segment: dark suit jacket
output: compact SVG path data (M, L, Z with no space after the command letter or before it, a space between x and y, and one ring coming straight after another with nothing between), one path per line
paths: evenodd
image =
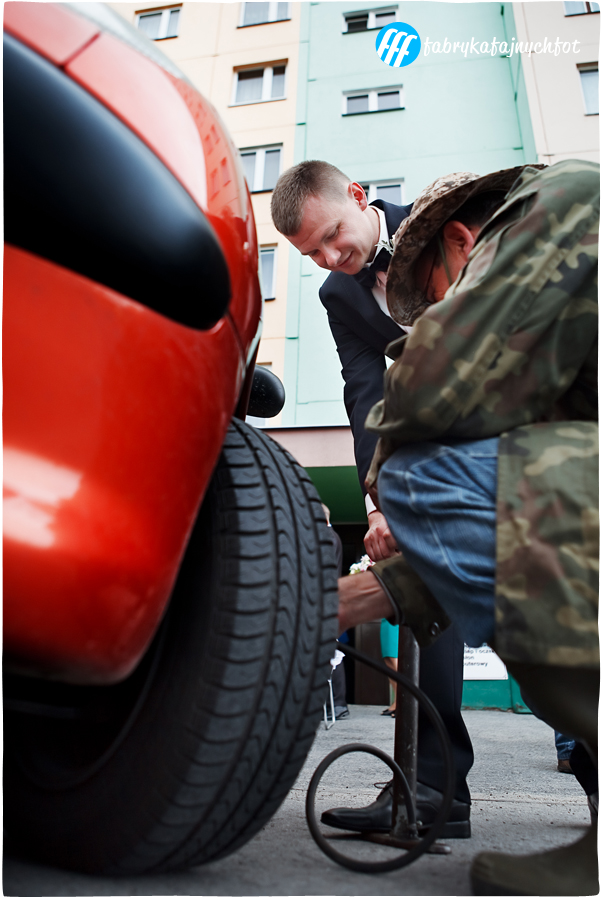
M385 347L405 333L393 320L382 312L370 289L357 280L362 275L355 276L332 272L320 289L320 298L327 311L329 324L339 353L345 385L344 400L354 439L355 458L362 492L365 493L364 483L377 441L377 435L365 430L364 424L370 408L383 398L383 378L385 370ZM412 206L402 207L378 200L373 203L384 211L390 238L394 234L400 224L409 214Z

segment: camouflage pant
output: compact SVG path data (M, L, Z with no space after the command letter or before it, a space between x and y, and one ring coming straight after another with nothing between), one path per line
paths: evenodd
M598 621L599 525L598 500L598 423L573 421L531 425L511 431L500 438L497 519L496 614L496 648L503 658L517 662L537 662L553 665L593 668L599 665Z

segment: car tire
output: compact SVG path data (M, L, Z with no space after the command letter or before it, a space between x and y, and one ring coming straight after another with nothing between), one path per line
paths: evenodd
M228 855L250 839L272 816L295 781L311 745L321 713L336 627L336 573L334 551L318 497L306 473L285 450L257 429L235 420L229 429L223 451L190 540L166 616L142 662L123 684L100 688L62 685L9 675L5 727L5 826L12 850L52 865L110 875L159 872L195 865Z

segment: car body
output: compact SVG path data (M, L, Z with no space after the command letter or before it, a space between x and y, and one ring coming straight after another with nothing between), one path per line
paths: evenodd
M231 420L252 374L261 316L256 234L250 198L235 148L215 109L154 46L98 5L13 2L5 5L6 183L4 298L4 656L12 671L84 685L108 685L132 673L161 622L195 520Z
M322 505L307 475L284 449L245 420L245 415L274 416L285 401L282 387L273 374L255 365L261 318L257 243L251 203L236 149L213 108L158 49L102 3L9 3L5 5L4 67L5 254L4 277L4 823L8 851L53 865L101 874L148 873L196 865L230 854L253 836L274 813L299 774L319 722L336 625L336 564Z

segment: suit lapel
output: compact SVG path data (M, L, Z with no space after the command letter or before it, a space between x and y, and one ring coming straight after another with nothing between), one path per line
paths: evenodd
M352 276L354 292L356 298L354 304L365 320L386 337L388 343L398 338L404 334L404 330L381 310L372 293L371 287L361 283L359 276ZM400 207L382 200L375 200L371 205L381 209L384 213L390 239L401 223L409 214L412 206Z
M400 337L404 332L398 324L381 310L373 295L371 290L353 279L352 283L347 286L353 293L352 306L365 322L385 337L388 343Z

